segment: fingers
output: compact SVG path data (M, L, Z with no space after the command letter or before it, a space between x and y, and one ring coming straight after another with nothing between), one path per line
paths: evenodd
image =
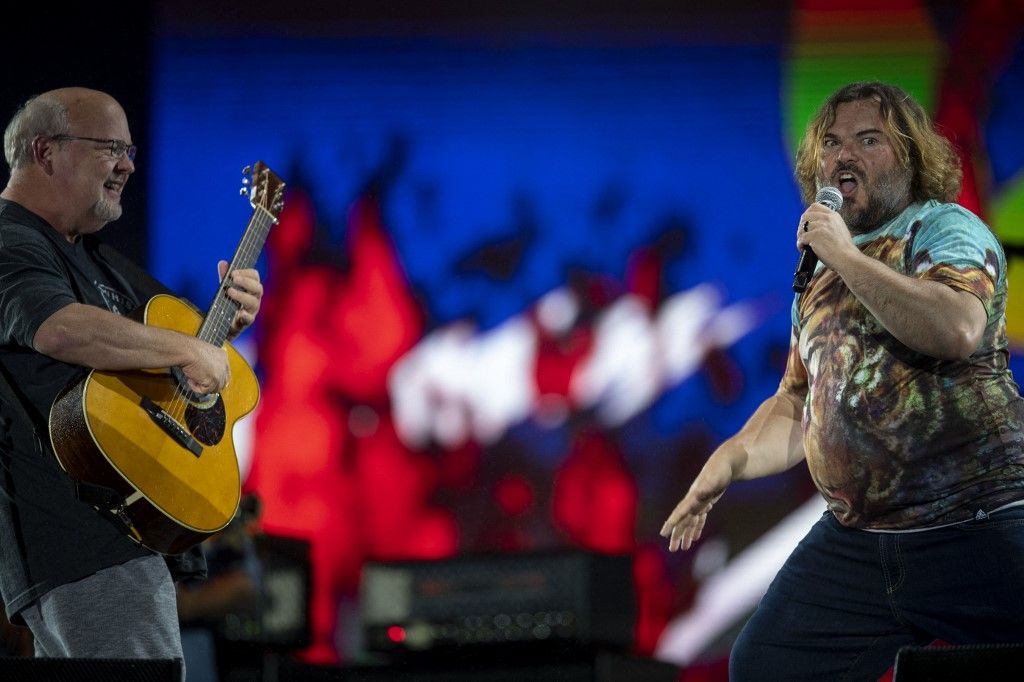
M801 218L796 231L797 247L799 249L806 245L810 244L812 238L816 237L818 229L827 224L828 218L814 215L808 210Z
M234 300L238 301L246 311L254 315L258 310L260 301L264 292L259 273L255 268L233 270L226 282L224 282L226 295ZM227 261L220 260L218 264L219 278L223 281L228 268Z
M230 382L230 368L227 353L223 348L211 345L204 342L198 342L196 347L198 352L195 361L183 366L182 369L190 389L197 393L204 394L216 393L223 389Z
M192 391L198 394L203 395L219 392L219 389L213 384L208 384L205 382L201 383L193 380L189 380L189 386Z
M209 394L219 392L228 385L230 378L230 373L228 367L224 366L223 371L215 375L211 375L200 378L198 377L189 377L188 380L189 387L195 392L201 394Z
M671 527L670 533L664 534L669 540L669 551L687 550L696 542L700 539L707 517L707 513L701 513L686 519L686 522L677 524Z
M672 512L661 528L660 535L669 539L669 551L687 550L700 538L709 512L712 506L710 501L700 501L688 494Z
M669 537L673 529L687 516L692 514L690 498L688 494L676 507L664 523L660 533L661 537Z
M254 269L234 270L230 276L230 282L225 291L226 295L239 304L239 309L232 323L232 328L236 331L240 331L252 324L259 311L263 292L263 288L258 271Z
M687 517L694 517L698 515L706 515L724 492L726 485L710 485L698 479L672 512L662 527L661 535L667 537L671 527L677 525Z
M662 536L669 539L669 550L674 551L681 549L687 550L699 538L705 523L707 513L698 513L686 517L675 523L668 526L667 532L663 531Z
M226 289L228 296L242 303L247 302L253 302L253 307L258 308L263 294L263 287L257 270L251 269L247 270L236 270L231 273L230 280Z

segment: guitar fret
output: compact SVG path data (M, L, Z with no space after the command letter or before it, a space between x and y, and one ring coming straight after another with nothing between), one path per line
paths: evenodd
M239 307L238 303L226 296L223 283L234 270L250 268L254 266L272 225L277 222L276 217L263 206L255 204L253 214L222 282L197 336L203 340L215 345L222 345L230 332L230 325ZM279 195L273 198L272 206L279 210ZM263 200L267 199L264 192Z
M238 303L224 294L225 288L223 284L234 270L252 268L255 264L268 236L270 228L277 222L273 216L258 207L253 214L222 282L197 336L201 339L215 345L222 345L227 338L232 320L240 307Z

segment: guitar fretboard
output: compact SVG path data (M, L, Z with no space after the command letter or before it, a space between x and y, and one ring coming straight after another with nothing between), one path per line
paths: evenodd
M230 275L235 270L253 268L268 236L270 228L276 223L275 217L262 207L256 206L238 247L216 294L197 336L201 339L219 347L225 342L230 331L231 324L240 306L238 302L228 297L226 293L230 283Z

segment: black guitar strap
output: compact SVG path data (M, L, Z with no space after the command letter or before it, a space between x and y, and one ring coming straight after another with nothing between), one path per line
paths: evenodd
M174 295L172 291L139 266L112 247L102 242L96 242L95 251L96 255L106 264L109 274L116 279L120 280L132 290L139 295L143 303L157 294L165 294Z

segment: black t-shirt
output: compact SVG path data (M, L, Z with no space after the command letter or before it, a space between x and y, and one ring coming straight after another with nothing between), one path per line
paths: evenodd
M80 579L106 568L151 553L128 539L120 530L75 496L73 485L51 452L47 425L50 406L60 391L84 375L85 369L34 352L33 339L40 324L60 309L75 302L101 307L119 314L127 314L150 296L134 289L129 281L101 257L97 241L85 236L70 244L42 219L14 202L0 200L0 359L10 384L33 423L28 426L13 405L0 404L0 590L10 617L52 588Z

